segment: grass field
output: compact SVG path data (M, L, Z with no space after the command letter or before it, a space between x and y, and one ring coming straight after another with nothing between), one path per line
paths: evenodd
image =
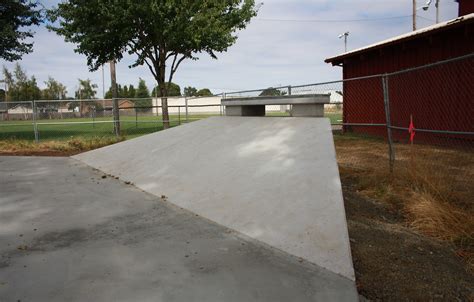
M37 120L38 131L40 140L67 140L73 138L110 137L114 137L112 117L93 118L50 119ZM162 130L163 128L162 118L154 116L139 116L136 120L136 116L121 116L120 121L122 136L130 138ZM4 121L0 123L0 139L34 140L33 122L29 121ZM185 117L176 115L170 115L171 126L175 126L186 122ZM189 116L189 121L193 121L211 116L212 115L195 115Z
M59 140L57 141L79 138L90 138L99 137L112 138L114 137L112 117L93 118L50 119L37 120L37 125L40 141ZM121 116L120 120L122 136L128 139L162 130L163 125L161 116ZM35 140L34 130L32 121L0 121L0 140L10 140L14 139L21 140ZM183 115L170 115L171 126L176 126L186 122L185 116ZM193 114L188 116L189 122L217 115L208 114ZM325 116L331 119L331 123L336 123L342 118L340 113L329 113ZM288 116L288 113L270 112L268 116Z

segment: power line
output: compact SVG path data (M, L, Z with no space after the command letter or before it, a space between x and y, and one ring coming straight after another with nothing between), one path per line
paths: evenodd
M417 15L417 18L423 19L427 21L436 22L435 20L421 16Z
M360 22L367 22L380 21L398 19L406 18L410 18L413 16L411 15L407 15L403 16L385 17L377 18L355 19L299 19L284 19L262 18L256 18L254 19L258 21L269 22L287 22L310 23L337 23Z

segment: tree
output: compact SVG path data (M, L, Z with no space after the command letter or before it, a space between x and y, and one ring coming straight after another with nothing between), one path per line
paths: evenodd
M126 85L124 85L122 89L122 94L124 98L132 98L135 96L131 96L129 95L128 86Z
M196 96L197 92L197 89L194 87L189 86L184 88L184 96L189 97L191 97Z
M146 82L142 79L140 77L138 87L136 91L135 96L137 98L146 98L150 97L150 95L148 87L146 86Z
M33 43L27 43L25 40L33 37L34 33L31 29L23 30L19 30L22 28L40 24L42 20L41 12L37 8L39 2L23 0L2 0L0 3L0 58L1 58L7 61L16 61L21 59L23 55L32 52Z
M47 81L44 82L46 86L46 88L42 90L42 99L47 100L66 99L67 90L65 86L51 77L49 77Z
M181 96L181 89L179 85L174 83L166 83L166 87L168 92L167 95L167 96L172 97ZM160 91L159 88L155 87L152 92L152 95L155 96L160 95Z
M98 87L97 84L93 84L90 79L82 80L83 79L78 79L79 83L79 87L75 94L76 99L94 99L96 95L97 91L95 89Z
M197 96L202 97L206 97L213 96L212 92L207 88L202 88L204 89L200 89L196 94Z
M259 96L281 96L286 95L286 93L285 91L281 91L278 89L272 87L268 87L270 88L265 89L261 92Z
M104 96L105 99L111 99L113 97L112 92L111 86L107 91Z
M37 84L36 78L33 76L28 78L26 71L22 69L21 65L16 63L12 74L6 67L3 67L3 74L8 87L8 93L6 101L30 101L37 100L41 98L41 91Z
M130 98L134 98L136 94L136 90L133 85L130 84L128 90L129 96Z
M130 86L125 85L123 86L120 84L118 84L117 87L117 97L120 98L135 98L136 90L133 85L128 85ZM109 88L105 94L105 98L107 99L111 99L112 97L112 87L109 87Z
M67 90L65 86L51 77L49 77L47 82L45 81L46 88L41 91L41 99L46 100L53 100L66 99ZM57 112L61 104L58 102L39 102L35 104L40 112Z
M139 81L138 86L135 92L135 98L141 98L140 100L136 100L135 102L135 106L137 111L145 112L150 110L152 105L152 101L150 97L149 89L146 85L146 83L143 79L139 78ZM148 99L143 99L143 98L147 98Z
M122 0L112 1L86 0L70 0L61 3L48 14L54 24L48 27L64 37L66 41L77 44L76 52L86 55L88 65L91 71L97 70L101 65L112 60L120 61L123 57L124 51L137 56L131 67L146 65L154 77L159 86L159 96L163 97L163 117L165 121L169 120L166 96L170 95L166 83L171 83L174 75L181 63L187 59L198 60L197 54L205 52L216 60L216 53L225 51L237 41L237 31L245 28L257 11L254 0L153 0L131 1ZM165 122L163 127L168 128L170 123Z
M0 89L0 102L4 102L6 99L6 94L4 89Z

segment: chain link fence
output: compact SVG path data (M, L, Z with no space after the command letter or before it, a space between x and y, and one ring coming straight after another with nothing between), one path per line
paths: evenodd
M221 104L222 99L234 98L324 94L330 96L330 103L325 105L324 115L331 120L340 174L344 186L375 200L386 202L406 217L407 224L414 229L439 239L451 241L461 257L465 258L474 272L474 222L472 218L474 189L474 53L465 56L415 68L396 72L315 84L275 87L226 93L206 98L168 98L169 122L172 127L211 116L225 115L225 109ZM116 139L116 125L120 128L120 136L131 138L163 129L162 99L156 98L143 99L65 100L22 102L0 102L0 141L9 139L33 141L68 140L72 138L89 137L102 141L109 139L112 144ZM288 117L292 116L292 108L288 105L266 106L266 114L270 116ZM117 100L118 120L114 119L113 102Z
M224 98L321 94L330 94L330 104L325 105L325 116L329 118L336 134L349 138L360 138L368 145L378 142L384 147L368 149L356 147L355 139L352 143L353 152L347 152L341 161L351 168L363 167L368 165L376 159L392 170L397 164L400 169L407 168L406 158L410 157L415 158L425 166L431 161L432 170L437 170L439 175L451 175L456 180L450 181L444 176L444 181L461 183L458 178L470 179L474 170L472 161L474 144L474 53L465 56L388 74L381 74L330 82L293 86L270 87L263 89L229 92L225 94ZM271 115L283 106L266 106L267 115ZM283 115L291 116L291 106L285 106ZM457 168L453 168L453 155L461 164ZM368 153L365 158L357 152L363 149ZM440 163L444 160L448 161L445 168L440 168ZM411 168L415 165L411 160Z
M0 102L0 139L12 139L41 141L54 140L65 140L73 138L112 137L116 135L114 128L113 99L99 99L83 100L74 99L70 100L40 100L29 102ZM158 131L163 129L162 100L158 98L128 98L126 99L117 99L120 130L120 136L130 138ZM221 97L215 96L213 97L191 98L180 97L176 98L168 98L169 118L170 126L175 126L212 116L224 115L224 109L221 105Z
M474 54L439 63L394 73L386 76L387 110L390 151L392 155L391 165L400 172L411 176L418 186L443 200L450 199L469 212L474 209L472 198L474 194ZM467 234L472 243L474 234Z
M386 144L383 151L379 150L377 156L392 168L398 161L426 153L425 149L429 147L436 155L427 158L435 158L456 151L466 166L471 168L472 149L474 145L474 128L473 124L474 108L473 96L474 92L474 53L463 57L398 72L329 82L292 86L270 87L259 89L224 93L220 95L198 98L168 97L169 116L171 127L211 116L225 115L225 108L220 104L223 98L325 94L330 95L330 103L325 105L325 116L329 118L333 128L338 136L363 138ZM119 121L114 121L113 99L75 100L41 100L30 102L0 102L0 139L52 140L83 136L114 136L114 123L119 122L121 136L133 137L154 132L163 129L162 100L158 98L132 99L117 99ZM267 116L291 116L291 105L273 105L266 108ZM353 167L363 166L358 155L354 160L347 160L347 165ZM472 177L466 170L459 168L455 174L459 177ZM412 142L409 130L415 135ZM347 157L351 157L353 153L348 152Z

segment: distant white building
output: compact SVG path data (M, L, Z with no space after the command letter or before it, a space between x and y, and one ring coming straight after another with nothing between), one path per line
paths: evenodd
M185 114L186 110L186 106L188 106L188 114L220 114L222 109L221 102L221 97L204 97L196 98L174 97L168 97L169 114L174 114L179 114L177 113ZM152 98L152 102L153 108L152 110L153 114L161 114L162 110L161 108L162 104L161 98Z
M18 104L14 106L13 106L10 108L8 108L8 114L32 114L33 112L33 111L30 104L28 107L26 104Z

